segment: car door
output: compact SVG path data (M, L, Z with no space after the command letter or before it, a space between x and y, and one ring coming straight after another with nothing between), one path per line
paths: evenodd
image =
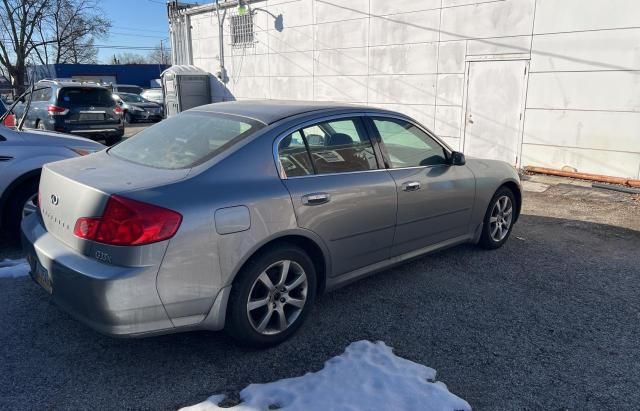
M394 231L396 208L396 189L394 180L381 165L382 161L376 154L361 117L337 117L309 123L280 138L278 142L278 154L283 181L291 196L297 220L299 226L314 232L322 238L331 253L332 269L330 275L337 276L388 258Z
M377 139L390 172L396 184L398 204L396 227L391 255L396 256L449 240L469 235L472 209L475 197L475 176L466 166L455 166L450 163L450 152L424 129L406 119L380 116L367 118Z

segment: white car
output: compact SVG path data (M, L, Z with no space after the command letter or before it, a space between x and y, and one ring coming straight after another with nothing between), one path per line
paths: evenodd
M42 166L47 163L84 155L102 150L106 147L96 142L83 138L59 133L33 130L25 131L9 128L2 125L0 119L0 231L4 234L8 234L8 240L19 241L19 229L21 221L24 216L36 211L39 179Z

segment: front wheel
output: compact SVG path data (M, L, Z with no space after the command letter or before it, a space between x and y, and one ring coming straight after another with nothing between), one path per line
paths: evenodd
M513 193L508 187L501 187L494 195L485 214L484 222L482 232L479 243L480 246L487 249L496 249L504 245L511 233L515 219L515 198Z
M234 339L243 344L256 347L266 347L278 344L290 337L302 324L315 300L316 290L316 275L313 263L306 253L296 245L280 244L279 246L269 248L250 261L239 274L232 288L228 309L226 330Z

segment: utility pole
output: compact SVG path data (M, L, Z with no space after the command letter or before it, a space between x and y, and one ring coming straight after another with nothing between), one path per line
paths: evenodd
M161 60L160 64L165 64L164 49L163 44L164 40L160 40L160 48Z

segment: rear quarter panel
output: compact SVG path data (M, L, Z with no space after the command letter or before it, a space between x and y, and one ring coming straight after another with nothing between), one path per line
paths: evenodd
M211 307L218 291L232 283L240 267L258 247L281 233L294 231L297 227L289 194L278 177L271 150L272 146L268 138L255 140L214 165L193 171L199 174L180 182L154 190L132 193L130 197L160 205L180 212L183 216L183 221L177 234L171 239L157 278L158 291L169 315L176 325L186 325L200 322ZM249 228L238 232L220 234L216 232L215 210L244 205L249 210L250 220ZM156 195L163 199L161 203L153 199Z

